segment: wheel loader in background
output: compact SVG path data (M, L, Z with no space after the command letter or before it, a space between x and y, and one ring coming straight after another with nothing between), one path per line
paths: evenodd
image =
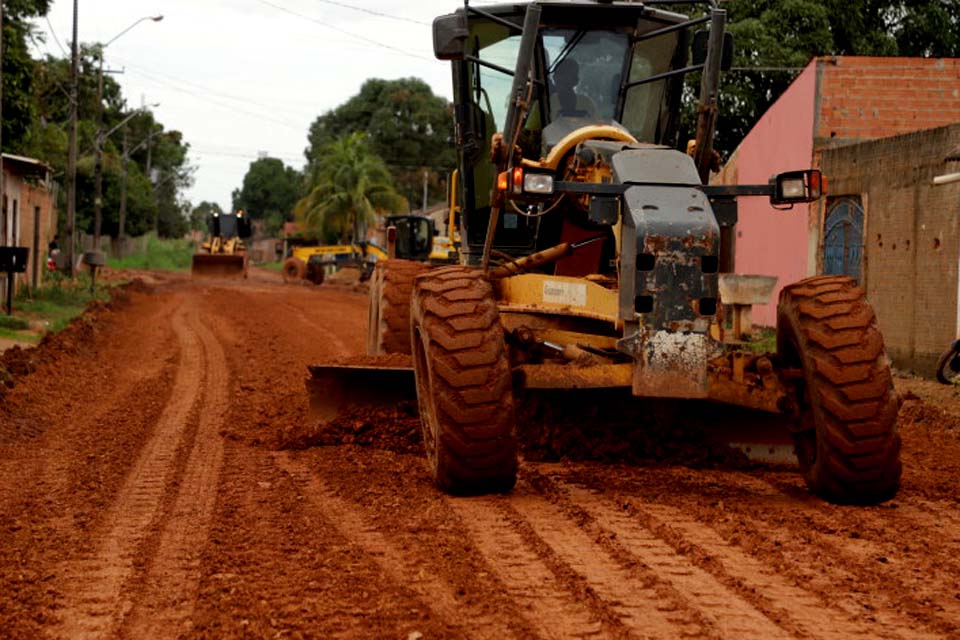
M208 237L201 245L199 252L193 255L191 272L194 277L247 277L248 259L244 240L251 236L249 219L242 209L234 213L215 213L208 217Z
M282 266L282 273L285 283L305 279L316 284L322 284L329 270L335 271L346 266L361 269L366 280L376 263L388 259L393 252L393 257L409 261L439 264L450 262L450 248L449 239L438 234L434 220L426 216L414 214L393 214L383 217L387 237L378 244L373 242L338 245L326 245L307 241L293 246Z
M433 22L435 56L452 64L458 158L459 265L439 267L393 260L378 263L370 292L369 353L411 352L412 371L387 358L380 368L363 362L312 366L308 386L316 416L333 417L366 392L369 399L405 384L416 391L428 464L437 487L456 495L510 491L518 473L517 401L532 390L617 389L632 398L669 399L685 408L711 403L745 408L791 440L802 472L812 492L839 503L878 503L897 493L901 470L896 395L875 314L853 279L815 276L784 288L778 302L777 353L757 354L724 341L719 273L731 272L738 197L766 197L781 208L814 201L824 193L820 172L808 168L774 175L767 185L709 185L720 73L732 56L732 39L724 30L726 12L714 1L696 18L675 12L695 3L652 0L644 3L571 0L464 7ZM678 127L684 75L701 73L696 139L686 152L679 150Z

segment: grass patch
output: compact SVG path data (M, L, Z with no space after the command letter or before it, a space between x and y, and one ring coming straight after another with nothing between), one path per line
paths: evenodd
M38 343L42 337L33 333L21 332L7 329L0 327L0 339L6 339L21 342Z
M14 306L14 316L4 316L0 323L0 330L4 331L4 337L17 340L36 341L40 337L36 332L29 330L31 326L42 326L47 331L55 333L66 327L72 319L83 313L89 303L95 299L105 300L109 298L108 290L111 285L98 284L95 292L91 294L89 275L83 274L74 279L67 279L58 273L52 275L45 286L35 289L23 289L17 296Z
M193 242L188 239L160 239L154 236L150 236L147 241L146 250L123 258L108 258L106 265L113 269L130 269L180 271L185 271L190 269L195 248Z
M755 353L777 353L776 332L773 328L754 328L754 332L751 341L747 343L746 347L751 351Z
M0 315L0 329L4 329L12 331L29 330L29 323L26 319L14 316Z
M282 268L283 262L281 261L274 262L257 263L257 267L273 271L280 272Z

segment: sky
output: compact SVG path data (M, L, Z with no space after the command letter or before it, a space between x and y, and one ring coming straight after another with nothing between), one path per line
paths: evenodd
M365 79L375 77L391 79L414 76L425 80L439 96L452 97L449 65L432 57L431 19L462 6L461 0L123 0L79 0L79 42L108 42L141 17L163 15L162 22L143 21L105 48L105 68L122 72L113 76L121 85L130 108L160 103L151 109L167 130L180 130L191 147L190 160L196 169L194 186L183 195L194 204L207 200L230 208L232 191L240 186L250 163L263 154L282 159L286 164L302 169L309 125L317 116L355 96ZM47 19L35 21L42 38L36 51L62 56L71 38L73 1L55 0Z

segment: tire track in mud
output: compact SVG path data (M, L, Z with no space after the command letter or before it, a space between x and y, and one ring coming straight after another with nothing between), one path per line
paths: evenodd
M562 638L584 638L602 634L604 613L589 608L586 603L565 587L546 562L526 542L516 528L496 507L496 498L448 498L449 505L460 518L466 531L499 580L503 583L510 598L519 603L521 609L528 612L527 619L543 637Z
M80 559L69 561L62 566L64 599L58 635L73 638L100 637L111 634L132 604L122 597L125 584L134 574L137 549L148 535L151 524L158 514L165 489L175 465L175 453L197 397L202 373L202 347L199 340L186 326L185 312L182 308L172 317L172 326L180 346L180 360L170 401L119 492L105 521L106 525L94 549Z
M837 530L837 523L828 521L820 509L795 495L779 490L767 480L739 472L709 471L712 485L722 486L730 501L729 516L737 519L741 531L750 539L772 540L786 535L783 549L778 541L775 548L760 552L774 555L765 562L776 574L797 585L811 584L815 591L801 585L796 587L825 601L829 590L829 608L850 620L863 620L876 637L909 638L941 638L955 624L933 611L925 611L927 619L917 615L918 609L910 590L894 577L892 588L873 589L865 586L866 591L853 585L868 585L876 581L878 571L873 562L866 562L863 552L853 552L843 547L846 541L822 532ZM619 498L629 498L632 505L652 523L658 520L652 513L642 510L652 503L657 508L663 505L643 501L644 491L630 489L634 479L617 485L614 491ZM565 485L572 484L566 478L581 476L576 471L543 468L543 473ZM601 479L589 479L582 485L598 491L611 492L610 486ZM678 536L674 541L679 550L697 548L695 543ZM740 513L739 504L754 505L748 513ZM801 523L799 529L789 526L790 521ZM667 529L658 529L667 538L671 538ZM850 544L861 544L860 540L850 539ZM864 508L850 507L856 514ZM733 578L729 575L718 574L725 580ZM698 524L703 527L713 530L710 524ZM799 624L795 613L787 612ZM852 585L849 589L841 588L843 584ZM743 585L751 590L755 585Z
M450 628L459 628L468 636L470 628L482 628L503 638L524 637L504 615L492 616L477 609L457 595L457 589L432 573L422 560L413 553L393 543L390 538L365 522L358 507L333 493L319 477L288 453L274 453L272 459L301 489L308 502L347 542L360 548L367 557L371 558L390 581L414 592L424 606Z
M794 516L800 515L810 523L809 534L821 549L840 559L855 581L862 582L884 575L885 591L874 594L885 599L891 610L905 613L917 622L912 625L905 620L883 615L883 625L889 628L899 627L901 633L909 633L911 637L934 637L930 632L925 635L913 628L918 623L935 633L960 634L960 592L955 582L951 595L933 585L943 586L943 579L929 573L910 582L894 575L889 566L901 557L901 543L908 543L916 538L918 520L907 524L899 516L899 511L882 511L883 507L838 507L822 503L790 482L776 476L760 478L743 474L738 481L761 495L773 498L770 505L777 511L788 508ZM953 556L944 555L937 565L940 570L947 569L954 575L959 565ZM875 529L888 533L902 528L904 537L874 539L868 530ZM925 527L923 533L943 537L937 530ZM949 518L949 514L937 509L937 517ZM916 504L925 504L923 499L906 498ZM844 528L856 535L843 535ZM921 615L936 622L921 620Z
M201 341L205 356L205 377L198 429L172 512L165 517L159 547L145 576L146 593L133 609L126 625L129 636L135 638L177 637L186 630L184 624L193 612L198 585L201 553L209 532L223 460L224 446L220 433L229 404L228 371L223 348L215 336L201 321L197 312L193 311L187 320Z
M284 302L283 305L291 310L295 318L303 324L313 330L321 332L330 343L337 354L347 354L351 352L350 348L346 344L340 337L321 324L308 318L304 310L289 302Z
M589 588L611 609L617 620L634 635L650 638L670 638L707 635L711 634L711 621L686 603L676 590L662 588L660 574L650 569L664 569L633 561L625 563L556 506L542 496L527 494L516 494L509 497L508 506L524 519L534 535L547 544L562 561L580 576Z
M694 595L692 599L705 614L716 622L724 637L775 637L765 629L766 623L756 625L758 613L794 634L810 635L819 639L877 638L877 629L828 606L818 597L793 584L757 559L725 541L717 532L674 507L635 500L630 501L631 511L626 511L601 494L551 475L547 481L556 486L575 507L581 509L603 529L615 535L615 540L633 554L641 547L664 559L666 566L650 565L669 581L673 572L669 569L678 559L694 568L690 573L681 571L679 588ZM745 630L736 627L752 620L751 629ZM888 637L904 637L891 630ZM708 597L705 607L701 601Z

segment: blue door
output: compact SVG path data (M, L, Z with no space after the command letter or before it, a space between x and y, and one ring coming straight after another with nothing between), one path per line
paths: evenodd
M823 273L833 275L847 275L860 282L863 244L863 210L859 197L843 197L831 201L828 205L828 211L825 223L824 238Z

